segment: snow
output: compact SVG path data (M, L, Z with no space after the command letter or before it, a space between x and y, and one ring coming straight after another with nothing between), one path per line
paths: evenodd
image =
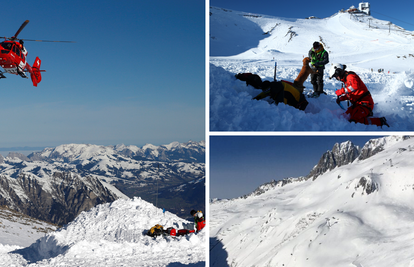
M386 138L376 143L386 143L384 150L365 160L357 160L350 164L336 168L320 176L315 181L299 179L284 186L276 186L259 195L229 200L216 200L210 203L210 266L339 266L377 267L388 266L414 266L414 227L412 223L414 219L414 187L412 163L414 158L414 138L406 140L399 138Z
M351 16L347 13L338 13L326 19L293 19L274 17L228 10L212 7L210 19L210 131L368 131L409 131L414 129L413 107L414 103L414 75L413 71L414 57L412 50L414 34L393 24L389 33L389 23L365 15ZM317 98L308 98L309 105L304 112L283 104L275 105L263 100L251 100L262 91L235 79L234 74L248 72L257 74L264 80L273 80L275 61L277 62L277 79L294 82L302 66L302 59L306 56L314 41L323 42L330 58L330 62L326 67L324 77L324 90L327 94ZM347 64L347 69L356 72L367 86L375 101L374 116L386 118L391 128L351 123L341 116L345 112L336 103L335 90L340 89L342 85L339 81L329 79L327 74L331 63ZM314 91L309 77L304 84L306 94ZM378 69L385 69L379 74ZM341 103L346 107L346 102Z
M179 266L183 265L196 266L205 266L206 240L206 235L204 231L175 238L170 236L153 238L145 235L146 231L157 224L178 229L193 229L194 224L155 207L151 204L138 198L132 199L121 199L109 204L99 205L87 212L83 212L72 222L58 231L50 233L39 239L28 248L6 245L0 245L0 266L137 266Z
M142 149L145 151L150 150L151 155L156 156L154 157L158 157L159 156L158 147L151 144L148 144L144 145Z
M1 244L12 246L28 246L35 241L41 237L47 232L55 231L57 228L57 226L41 221L35 219L28 216L9 209L3 206L0 206L0 236Z

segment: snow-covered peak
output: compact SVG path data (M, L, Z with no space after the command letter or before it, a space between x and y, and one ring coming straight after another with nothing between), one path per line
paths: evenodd
M147 144L143 146L142 149L145 150L149 149L151 150L155 150L159 147L151 144Z
M394 135L396 136L388 136L370 140L364 145L362 149L357 146L355 146L352 142L348 141L341 143L336 143L331 151L327 151L327 152L323 154L318 163L309 174L308 177L316 178L320 175L335 168L352 163L355 160L363 160L368 158L382 151L387 148L411 138L408 136Z
M372 139L367 142L362 149L361 152L359 159L363 160L385 149L403 141L407 140L411 138L411 136L408 136L397 135L393 136L389 136L381 138L376 139Z
M45 158L49 158L60 159L66 161L72 161L77 160L81 161L84 160L101 155L108 155L114 153L113 147L109 146L104 146L88 144L63 144L65 145L60 145L54 148L47 148L40 152L32 153L29 158L34 156L38 158L40 157Z
M180 146L180 143L178 142L173 142L167 145L164 145L164 147L165 147L169 150L174 149L172 148L176 148Z
M331 151L328 151L322 155L318 163L311 171L307 177L315 179L320 175L324 173L337 167L345 165L350 163L357 159L360 153L360 148L349 141L341 143L336 143Z

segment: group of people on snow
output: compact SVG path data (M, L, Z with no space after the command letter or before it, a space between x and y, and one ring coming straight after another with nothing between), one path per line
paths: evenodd
M193 216L194 220L194 228L196 228L191 230L189 229L176 229L172 227L169 227L165 229L162 225L158 224L157 224L147 231L147 235L152 237L163 236L173 236L173 237L186 235L192 233L197 233L202 230L205 226L206 224L204 215L202 211L191 210L190 214Z
M372 117L373 115L374 102L370 93L366 86L357 74L351 71L346 71L346 65L335 63L329 68L329 79L335 78L339 81L343 82L343 87L335 91L337 98L337 102L348 100L353 104L344 112L346 113L350 122L360 123L370 125L384 126L385 125L389 127L385 117L377 118ZM329 54L324 48L322 44L318 42L314 42L312 47L309 52L309 57L311 60L311 64L315 72L311 76L311 83L314 89L314 96L318 96L323 93L326 94L323 90L323 74L325 67L325 65L329 63Z
M237 74L236 79L245 80L247 84L259 84L254 88L261 89L264 91L253 98L259 100L264 98L270 96L276 104L283 102L296 108L304 110L308 103L303 94L303 83L310 74L314 92L310 97L318 97L322 94L326 94L323 89L324 85L323 79L325 67L329 62L329 55L320 42L314 42L312 48L309 50L308 57L303 60L304 64L298 78L292 83L284 80L271 82L267 81L259 82L256 76L254 82L247 80L253 76L245 76L245 74ZM348 100L352 105L346 110L345 115L350 122L360 123L370 125L385 126L389 126L385 117L377 118L373 117L374 102L370 93L366 86L355 72L345 70L347 65L336 63L329 68L329 79L335 78L343 83L343 87L335 91L338 105L342 101ZM300 80L300 85L295 83ZM309 70L309 62L311 66Z

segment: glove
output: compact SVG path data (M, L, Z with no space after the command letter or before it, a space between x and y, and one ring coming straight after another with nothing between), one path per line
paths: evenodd
M335 92L338 97L342 95L343 94L341 89L337 90Z

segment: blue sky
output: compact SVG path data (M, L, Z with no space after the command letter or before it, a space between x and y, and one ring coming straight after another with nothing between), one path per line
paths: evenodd
M369 2L371 7L371 15L378 19L389 21L410 31L414 31L414 19L412 13L414 6L414 2L412 1L401 0L391 1L380 0L372 1L330 1L325 0L315 1L300 0L290 1L285 1L263 0L259 1L243 0L210 0L210 6L220 7L238 11L241 11L288 18L305 18L311 16L315 16L321 18L325 18L330 16L342 9L347 9L352 6L358 7L360 2Z
M12 1L2 2L2 24L0 36L11 37L25 20L31 20L20 34L19 38L51 40L69 40L77 43L50 43L26 42L28 64L33 64L36 55L42 60L42 81L37 88L32 86L31 80L6 73L7 79L0 80L0 148L27 146L33 147L52 146L70 143L87 143L103 145L125 144L142 146L148 143L159 145L174 142L200 141L205 139L205 2L189 0L171 1L166 0L144 1L98 1L94 0L82 1L29 1L23 0L17 4Z
M284 178L306 176L310 171L318 162L323 153L332 149L335 143L340 143L349 140L361 147L369 140L373 138L379 138L374 136L210 136L210 198L232 198L239 197L252 192L259 186L267 182L274 180L279 180Z

